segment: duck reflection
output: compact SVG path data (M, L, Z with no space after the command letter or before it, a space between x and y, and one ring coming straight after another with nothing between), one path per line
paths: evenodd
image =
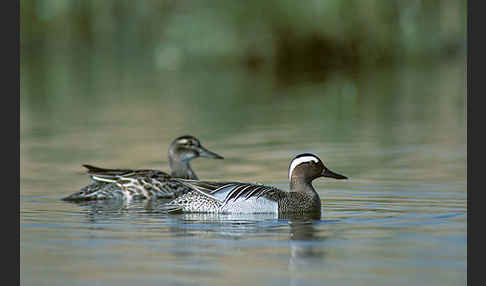
M114 220L119 220L125 217L128 219L131 217L136 216L143 213L148 214L152 213L161 214L158 210L159 205L164 204L166 200L109 200L94 200L90 201L68 202L77 205L81 208L80 212L86 214L89 222L92 223L104 222Z
M170 227L172 234L179 236L196 236L202 239L228 239L232 241L239 240L246 240L251 237L259 235L263 230L268 231L269 225L276 226L277 216L273 214L228 214L206 213L182 213L172 216L178 221Z
M322 237L316 235L317 231L314 224L318 222L318 221L310 219L302 218L300 219L290 219L289 221L290 231L289 235L291 251L291 259L296 259L317 258L322 258L325 254L319 249L314 246L318 245L322 246L321 242L326 238Z
M325 256L325 252L323 248L322 241L326 238L321 236L317 235L318 231L315 226L321 221L314 218L316 217L302 217L298 218L293 218L289 219L290 232L289 237L290 252L289 265L290 285L301 285L306 277L301 274L310 271L312 272L315 265L322 265L322 260Z

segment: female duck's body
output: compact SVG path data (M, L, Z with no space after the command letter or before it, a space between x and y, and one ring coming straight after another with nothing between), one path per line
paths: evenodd
M94 182L69 196L62 199L68 201L102 200L105 199L139 199L162 198L174 198L190 191L190 188L175 180L174 178L192 179L196 180L197 176L191 168L189 164L190 160L199 157L205 157L219 159L223 159L223 157L204 148L200 143L198 139L192 136L187 135L176 138L171 144L169 148L169 163L171 170L171 175L161 171L153 170L109 169L101 168L89 165L84 165Z

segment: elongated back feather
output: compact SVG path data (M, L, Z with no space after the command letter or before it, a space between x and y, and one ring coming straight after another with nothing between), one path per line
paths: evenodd
M218 201L222 201L221 199L216 196L213 195L216 191L224 188L231 183L215 182L211 182L194 180L182 179L174 178L172 179L178 182L179 182L193 190L198 192L205 196L206 196Z
M246 200L253 198L258 198L270 193L283 192L275 187L263 185L250 183L228 182L224 182L220 183L203 181L191 180L175 179L178 181L191 188L192 189L221 202L225 205L232 200L235 201L242 198ZM225 192L226 193L223 198L222 196Z
M131 171L128 169L111 169L98 167L91 165L85 164L81 165L87 169L88 169L87 172L89 174L97 174L110 173L114 175L117 174L121 174L126 173Z
M263 196L268 193L273 192L282 192L274 187L269 186L247 183L241 183L231 191L226 197L224 201L225 205L232 200L235 201L239 200L241 198L247 200L251 198L255 198L257 199Z
M92 168L88 173L92 179L96 181L113 182L126 179L150 178L157 179L169 179L171 176L164 172L156 170L126 170L118 169L120 170L110 169L105 169L97 168L96 171Z

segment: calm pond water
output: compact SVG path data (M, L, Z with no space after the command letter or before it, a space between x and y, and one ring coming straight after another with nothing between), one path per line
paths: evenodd
M79 74L60 66L47 71L31 67L22 70L20 165L20 272L22 285L391 285L465 285L467 272L466 103L466 76L464 62L450 62L434 66L364 71L354 74L335 74L322 83L304 79L282 86L270 75L253 75L236 71L185 71L135 75L94 69L90 74ZM168 169L167 149L171 139L184 134L194 134L209 149L225 156L225 160L195 159L192 164L201 180L234 180L265 183L288 189L287 170L291 157L301 152L314 152L331 169L350 178L344 181L319 179L314 182L322 201L321 220L292 220L263 215L243 216L188 214L169 215L160 210L163 202L99 203L75 204L59 200L90 182L80 164L87 163L108 167Z

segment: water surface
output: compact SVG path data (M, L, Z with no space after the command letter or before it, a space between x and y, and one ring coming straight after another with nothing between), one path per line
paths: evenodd
M88 75L78 74L60 66L39 78L35 67L23 68L21 101L20 208L20 268L22 285L388 285L465 285L467 269L467 255L465 67L462 62L450 62L435 66L372 70L351 74L337 74L324 82L300 81L282 86L269 75L253 75L237 71L210 71L200 70L154 74L114 76L102 69ZM330 169L347 176L349 180L318 179L314 183L323 203L321 220L279 218L271 215L253 215L167 214L160 210L162 202L70 203L59 200L90 182L80 164L87 163L107 167L168 169L167 148L172 139L183 134L195 134L208 149L223 155L225 160L195 159L192 164L201 180L234 180L272 184L288 190L287 170L291 157L302 152L316 153Z

